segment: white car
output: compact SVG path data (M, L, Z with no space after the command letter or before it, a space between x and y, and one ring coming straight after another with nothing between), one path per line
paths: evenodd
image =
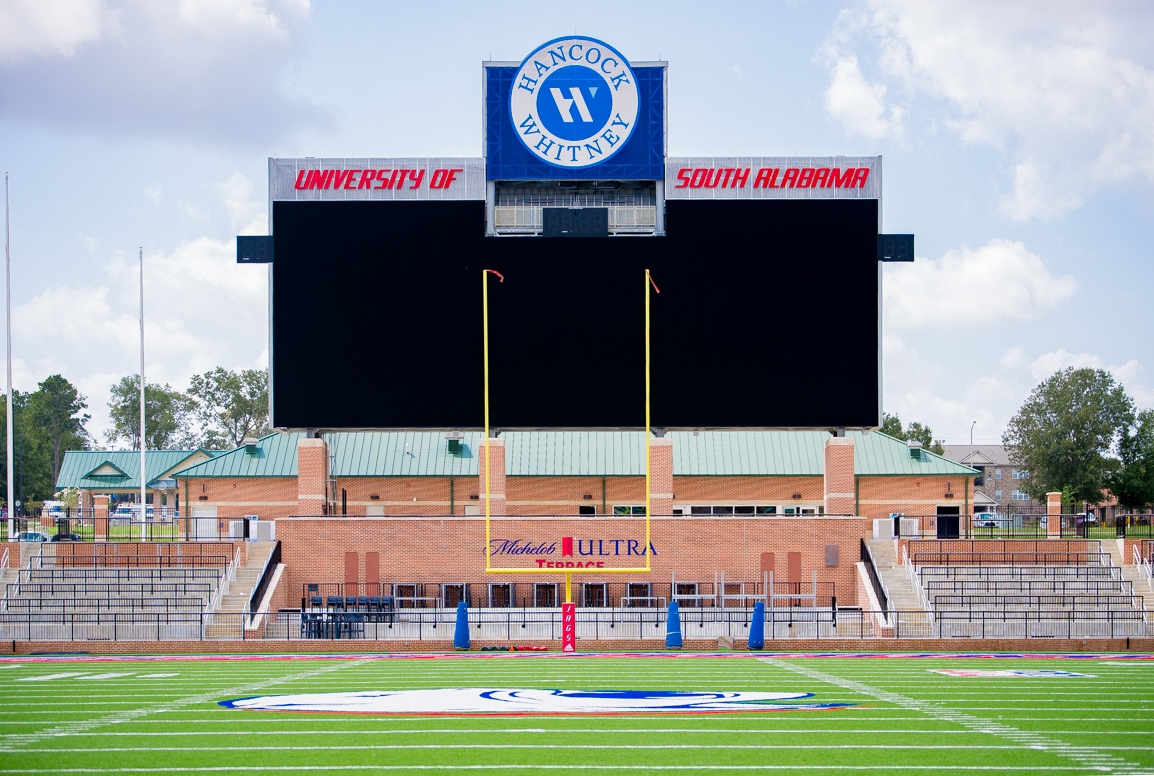
M49 534L38 531L27 531L19 533L17 539L21 542L50 542Z

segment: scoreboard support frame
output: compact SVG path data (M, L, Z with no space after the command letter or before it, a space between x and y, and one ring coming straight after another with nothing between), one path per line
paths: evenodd
M650 401L651 389L650 365L651 361L650 338L650 288L660 293L647 268L644 275L645 290L645 510L645 566L632 568L577 568L564 570L565 586L565 611L567 615L572 615L572 573L650 573L652 569L650 545L651 535L650 439L651 433ZM490 552L491 518L489 392L488 275L495 274L503 283L503 276L494 270L482 269L484 421L485 511L485 541L484 548L486 573L553 574L559 573L554 569L528 568L492 568ZM571 631L567 631L566 636L571 635Z

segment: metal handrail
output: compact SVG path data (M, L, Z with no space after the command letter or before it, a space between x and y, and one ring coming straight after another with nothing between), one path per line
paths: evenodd
M870 548L866 543L864 539L860 539L861 558L882 610L888 612L890 608L890 596L878 571Z
M277 539L264 565L259 581L252 591L245 611L249 616L249 627L254 627L254 616L258 611L265 592L275 571L281 560L281 544Z
M928 612L932 612L933 610L927 594L920 581L917 567L912 564L909 559L906 546L902 546L903 562L918 598L924 609Z
M236 568L239 562L239 557L241 546L236 546L233 558L225 570L221 580L207 610L208 613L215 613L224 597L227 593L229 587L229 583L235 579Z

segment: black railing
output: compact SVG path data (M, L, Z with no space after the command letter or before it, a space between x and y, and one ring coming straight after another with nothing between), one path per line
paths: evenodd
M313 582L301 584L301 607L329 606L328 600L372 596L393 597L396 608L452 608L461 600L471 608L547 608L561 605L564 594L563 582L398 582L364 583ZM713 582L575 581L573 587L573 601L578 608L642 608L668 605L670 601L677 601L681 610L751 605L755 599L764 599L764 584L760 582L727 582L724 597ZM798 600L776 605L810 606L813 592L811 582L774 582L774 593L779 596L796 596ZM828 606L836 595L835 583L819 581L817 589L817 606Z
M888 611L890 607L888 597L876 568L872 553L863 538L860 542L861 560L864 566L869 579L880 606L883 611Z
M284 641L349 638L393 641L437 641L447 649L453 638L456 614L452 610L414 609L396 611L394 618L373 620L356 612L308 613L284 611L257 618L261 626L248 629L246 613L137 612L133 613L0 613L0 640L34 642L245 640ZM766 640L813 639L1039 638L1115 638L1148 636L1150 628L1142 612L1133 608L1105 611L874 611L858 609L833 609L821 607L765 610ZM469 628L474 641L512 645L560 641L561 609L470 609ZM598 640L639 640L661 645L667 628L667 612L662 609L616 609L601 611L588 609L577 612L578 649L596 649ZM694 609L681 613L682 637L713 641L721 635L744 640L752 620L753 608Z
M257 612L269 585L281 560L281 544L278 539L274 544L269 557L263 569L260 580L251 593L247 610L250 615Z

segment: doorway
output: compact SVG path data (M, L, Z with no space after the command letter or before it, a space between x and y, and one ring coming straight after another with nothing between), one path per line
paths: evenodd
M938 506L936 510L937 539L955 539L960 538L960 507L956 506Z
M456 608L459 602L465 601L468 605L468 600L466 596L466 585L462 584L442 584L442 606L445 608Z
M584 606L589 607L605 607L607 604L607 592L605 583L585 583L583 589L583 596Z
M512 606L512 593L511 584L507 583L494 583L489 585L489 607L503 608Z
M551 608L556 606L557 592L557 585L554 583L536 583L534 592L535 606L542 608Z

